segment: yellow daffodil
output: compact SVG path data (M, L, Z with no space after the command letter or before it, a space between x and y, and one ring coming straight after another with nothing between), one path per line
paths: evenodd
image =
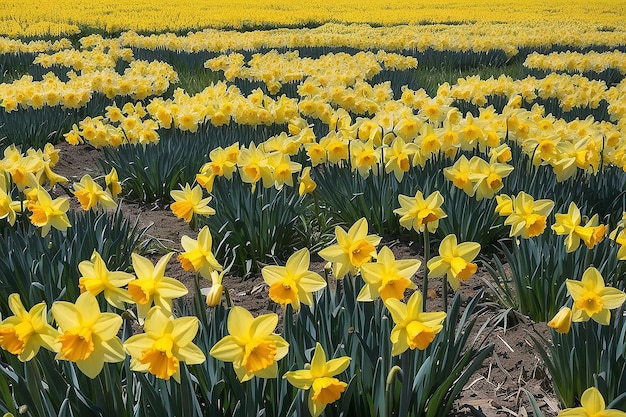
M69 208L69 203L68 199L64 197L60 197L53 200L48 193L48 192L41 188L36 191L37 201L29 205L29 209L32 213L30 219L33 225L40 227L42 236L46 236L52 227L65 232L71 225L66 214Z
M128 283L128 293L137 305L137 309L138 317L143 319L153 304L159 307L166 313L171 314L172 309L171 300L188 294L187 288L180 282L173 278L164 276L166 267L173 253L169 253L160 258L155 266L150 260L134 253L132 255L132 263L137 279Z
M186 184L182 190L172 190L170 193L171 197L175 200L170 206L170 208L175 215L180 219L184 219L188 223L190 222L194 214L205 216L215 215L215 210L207 205L212 199L212 197L203 198L202 188L198 185L192 189L189 184Z
M243 148L241 149L237 163L241 179L244 182L252 185L252 190L253 192L259 180L262 180L264 187L270 187L274 182L270 165L268 163L268 158L271 154L266 153L261 146L257 147L253 141L248 148Z
M355 274L361 266L376 256L376 246L380 243L381 237L374 235L368 235L368 224L366 218L361 218L351 226L348 232L338 226L335 227L335 232L337 243L324 249L319 252L320 256L333 264L333 273L337 279L343 278L348 273Z
M94 250L91 257L90 261L85 260L79 263L78 267L81 274L79 281L79 285L81 292L89 292L95 296L104 291L104 296L108 303L117 308L122 310L125 308L124 303L131 303L132 299L126 290L122 288L135 278L133 275L122 271L109 271L104 261L99 253Z
M55 340L60 333L47 322L47 308L45 302L38 303L28 311L25 309L18 293L14 293L9 296L8 301L9 307L14 315L6 318L0 323L0 347L5 350L17 356L20 361L29 361L36 355L41 347L45 348L52 351L56 351Z
M354 140L350 142L350 158L352 170L357 170L361 176L365 178L373 171L374 175L378 174L376 165L379 163L380 157L380 148L375 148L373 141L369 139L366 143L359 140Z
M110 172L105 177L105 183L113 199L116 199L119 194L121 193L122 189L119 179L118 174L115 168L112 168Z
M409 230L413 229L418 232L423 232L425 228L431 233L435 232L438 226L440 219L447 217L446 213L441 208L443 201L443 197L439 191L432 192L425 200L421 191L418 191L414 197L407 196L400 194L398 198L401 207L394 210L394 213L400 215L400 224L405 228Z
M185 235L181 237L181 245L186 250L177 257L185 271L193 270L197 272L203 277L208 279L213 270L221 271L223 267L216 259L212 252L212 237L208 226L204 226L198 233L198 239L195 240Z
M338 164L342 161L348 159L349 153L349 149L348 140L343 137L342 135L338 135L337 132L331 131L330 133L320 140L319 145L325 149L327 157L328 162L332 164Z
M474 188L474 183L470 179L470 175L472 174L473 170L468 159L462 154L457 161L450 167L445 168L443 170L445 178L452 182L454 186L462 190L471 197L474 196L475 191Z
M472 172L469 177L470 181L476 185L474 187L477 200L492 198L503 186L503 179L509 175L513 171L514 167L509 165L493 161L487 162L478 157L474 157L469 161L472 168Z
M59 351L56 356L56 360L66 360L74 362L83 373L93 379L100 373L105 362L115 363L124 360L125 356L120 339L116 336L122 324L122 319L119 315L112 313L101 313L96 299L92 294L85 292L78 297L75 304L63 301L56 301L51 308L52 313L61 333L56 340L59 345Z
M285 184L292 188L293 184L293 174L300 172L302 166L298 163L290 160L289 156L285 154L277 153L276 157L268 158L268 163L271 168L273 183L274 187L279 191Z
M90 175L86 174L81 178L80 182L74 183L74 194L79 201L82 209L85 210L89 210L99 205L105 208L114 208L118 206L113 199L112 195L108 191L103 189L100 185L93 181Z
M618 289L610 287L605 287L603 278L599 271L593 267L589 267L584 271L581 281L567 279L566 284L567 288L574 301L572 309L572 321L577 322L588 321L590 318L599 323L605 325L609 325L610 315L610 309L615 309L622 305L626 299L626 294Z
M390 337L393 345L392 350L392 355L395 356L404 352L408 349L413 349L417 348L423 350L427 348L437 335L443 329L442 323L446 316L446 312L428 312L426 313L422 311L422 295L419 291L415 291L409 299L407 304L393 298L388 298L385 304L392 316L393 321L396 325L392 330Z
M501 216L506 217L513 213L513 201L510 196L504 194L500 194L495 196L497 204L495 212Z
M305 167L302 171L299 180L299 195L302 196L306 194L312 193L317 187L316 182L312 179L310 174L311 170L311 167Z
M229 334L216 343L210 351L210 355L223 362L232 362L236 375L242 383L256 376L263 378L276 378L278 370L277 361L288 354L289 344L280 336L273 333L278 323L278 316L273 313L262 315L255 318L244 308L235 305L229 313L227 324Z
M320 344L316 342L316 347L311 361L310 368L301 370L287 372L283 377L289 381L294 387L304 390L310 390L308 398L308 408L312 416L317 417L322 413L327 404L337 401L348 385L334 376L344 371L349 365L351 358L346 356L326 361L326 355Z
M3 178L0 174L0 219L6 219L12 227L15 223L17 218L17 214L20 210L22 205L20 201L13 201L11 196L3 187Z
M558 333L562 333L564 334L569 332L571 326L572 316L572 310L568 307L562 307L556 315L547 323L548 327L555 329Z
M548 199L536 200L531 196L522 191L512 201L512 213L506 219L504 224L511 226L510 236L520 236L526 239L537 236L543 233L545 229L548 215L554 206L554 202Z
M498 146L491 149L489 153L490 158L495 158L498 162L502 163L506 163L512 160L512 155L511 148L506 144L502 144Z
M606 405L604 399L598 389L594 387L591 387L584 391L581 397L581 407L568 408L560 412L557 417L626 417L626 412L615 409L605 409Z
M597 213L590 219L584 227L580 225L582 220L580 211L574 202L571 202L567 213L563 214L559 213L555 215L556 221L552 228L558 235L566 235L565 242L567 253L572 252L578 249L581 239L588 248L592 248L603 239L607 229L606 225L599 225Z
M158 307L153 307L148 313L144 325L145 333L132 336L126 340L123 346L131 357L131 369L140 372L148 372L161 379L168 380L172 377L180 383L180 363L183 362L189 365L202 364L206 359L204 353L192 342L198 331L198 319L194 317L181 317L175 319L166 314Z
M404 174L411 168L411 160L414 154L420 150L415 143L406 143L401 137L397 137L392 143L390 147L384 149L384 155L385 171L388 175L392 171L398 182L402 181Z
M216 177L224 177L230 180L233 174L236 170L236 164L239 153L239 144L236 143L224 149L220 147L213 149L209 154L210 161L202 166L199 174L197 174L196 179L201 186L205 188L208 192L212 192L213 184Z
M459 287L461 280L466 282L477 270L477 265L472 262L479 252L481 248L480 244L473 242L465 242L457 245L457 235L451 234L442 239L439 249L439 256L434 257L428 261L427 265L430 271L429 276L434 277L440 277L446 275L452 289L456 291Z
M379 297L384 301L390 298L402 299L407 288L412 289L416 288L415 284L411 281L411 277L416 273L422 263L418 260L396 260L394 255L389 247L385 246L379 252L375 263L369 262L362 265L361 270L361 274L365 282L365 284L358 295L357 301L372 301Z
M626 229L622 229L619 233L616 234L614 239L617 244L620 245L617 255L617 259L621 261L622 261L626 260Z
M219 272L215 270L211 270L210 277L212 284L206 293L206 304L210 307L216 307L221 302L221 298L225 288L222 284L223 278L226 272L227 271L223 271Z
M294 253L287 261L285 266L267 266L263 268L261 272L265 282L269 285L269 297L275 302L284 306L290 304L294 310L299 310L301 302L307 305L313 305L313 293L325 287L326 281L319 274L309 271L310 255L308 249L304 248Z

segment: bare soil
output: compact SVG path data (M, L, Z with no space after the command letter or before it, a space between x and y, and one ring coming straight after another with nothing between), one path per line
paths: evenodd
M488 342L495 344L493 354L487 358L479 371L475 373L455 403L453 415L470 416L472 408L478 409L487 416L520 416L533 415L525 391L532 393L545 416L555 416L560 409L541 359L534 347L530 334L537 332L547 338L550 334L545 323L534 324L531 320L513 312L507 316L507 323L498 324L489 335ZM147 234L153 259L157 259L165 253L172 251L179 252L181 248L180 241L183 234L196 238L196 233L182 220L178 220L168 207L148 206L123 202L123 212L132 219L138 219L140 227L149 227ZM60 151L60 160L53 170L69 179L70 183L77 181L86 173L96 176L101 175L98 162L101 152L87 145L72 146L65 143L55 145ZM234 303L243 306L256 315L271 311L267 295L267 287L260 276L253 276L246 280L233 276L226 276L223 281ZM384 242L391 246L397 259L415 258L422 259L418 249L408 242L396 241ZM484 281L490 279L487 273L479 269L479 273L461 286L462 297L470 297L485 286ZM174 257L168 266L167 275L178 279L192 290L194 285L194 274L184 271ZM429 285L429 309L441 307L441 279L432 279ZM479 324L498 316L502 311L487 293L484 300L491 307L479 317ZM318 258L312 260L310 269L323 275L324 262ZM419 286L422 280L417 276L413 279Z

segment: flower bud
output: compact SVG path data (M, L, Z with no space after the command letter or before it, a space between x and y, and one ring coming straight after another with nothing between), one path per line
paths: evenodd
M225 287L221 284L216 284L212 285L207 294L206 302L209 307L216 307L221 301L221 297Z
M555 330L560 333L568 333L570 329L572 312L569 307L562 307L559 311L547 324L547 325Z

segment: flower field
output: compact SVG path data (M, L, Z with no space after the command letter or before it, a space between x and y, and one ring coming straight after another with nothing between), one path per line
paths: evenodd
M624 2L600 2L592 8L583 2L460 2L456 5L434 1L424 8L391 1L383 10L376 3L324 2L313 8L295 2L182 4L175 10L139 0L122 8L107 0L88 8L80 1L23 5L10 1L0 13L0 377L0 413L13 416L400 416L499 415L626 416L626 35ZM517 350L530 352L513 374L501 362ZM506 331L522 323L527 327L517 346L506 343ZM495 387L474 401L468 392L487 383ZM497 396L505 381L516 389Z

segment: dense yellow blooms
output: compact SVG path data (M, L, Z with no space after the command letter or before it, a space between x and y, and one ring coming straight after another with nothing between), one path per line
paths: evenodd
M581 73L591 71L600 73L608 69L614 69L626 75L626 53L616 50L609 52L602 52L590 51L585 53L575 52L555 52L548 54L542 54L535 52L528 55L524 63L525 67L545 70L575 72Z
M623 16L624 2L604 0L594 2L558 0L548 3L538 0L515 2L507 0L489 0L481 2L466 0L455 2L439 0L418 3L395 0L385 2L385 7L373 0L357 2L346 0L325 0L317 2L313 8L309 3L291 0L278 3L268 0L252 2L231 1L183 0L173 3L142 0L121 4L112 0L89 1L77 0L59 0L52 2L34 0L25 5L22 1L6 0L0 12L1 34L12 36L56 35L77 33L80 27L95 27L110 31L133 30L147 32L192 30L209 27L213 28L275 25L301 26L308 23L335 21L350 23L372 23L377 25L410 24L457 23L461 22L484 23L518 22L526 26L531 22L542 22L551 21L559 24L575 22L592 22L611 35L624 24ZM528 27L526 37L541 37ZM578 31L568 31L570 36Z

